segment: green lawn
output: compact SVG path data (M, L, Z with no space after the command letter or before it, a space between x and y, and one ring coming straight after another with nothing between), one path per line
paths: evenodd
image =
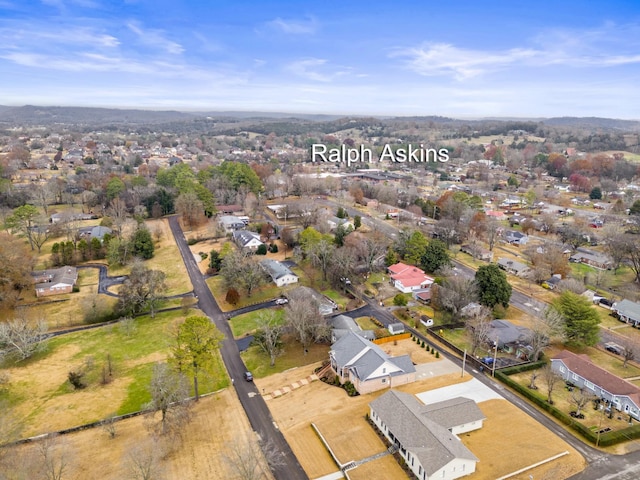
M227 290L224 285L224 279L220 276L217 276L208 278L206 281L221 309L226 312L254 304L274 299L294 286L280 288L271 282L265 284L252 292L251 296L247 296L243 291L239 290L240 296L240 302L236 305L230 305L225 301Z
M364 330L375 330L379 328L381 328L372 321L371 317L366 316L364 317L359 317L355 319L356 323Z
M66 378L66 371L84 370L88 391L105 388L104 394L120 398L113 389L126 389L125 399L109 406L109 411L95 411L95 419L103 418L116 412L122 414L140 410L150 399L148 388L154 364L167 358L170 353L172 337L178 324L184 319L182 310L159 313L154 320L147 316L140 317L129 323L118 323L55 337L48 341L46 350L25 361L3 367L12 368L11 379L8 387L0 390L0 398L17 407L28 401L30 405L29 419L34 420L48 408L48 402L55 398L68 396L70 404L77 393L66 380L60 384L34 384L40 364L52 368L49 360L65 348L70 352L61 363L59 354L55 363L64 373L61 377ZM228 377L221 359L218 354L214 359L210 374L200 379L201 393L214 391L228 385ZM115 382L103 387L100 383L103 369L108 355L111 359L115 378L125 382ZM189 315L198 315L198 311L190 310Z
M234 337L237 338L252 334L256 330L259 317L268 312L272 312L276 317L278 324L283 324L285 317L285 312L283 308L270 309L251 312L231 318L229 321Z
M251 347L247 350L241 353L244 362L248 370L252 372L255 378L261 378L293 368L315 363L324 360L328 360L329 345L314 344L310 346L305 356L301 346L296 340L288 339L283 346L284 354L276 359L275 366L271 368L269 357L261 350L255 346Z

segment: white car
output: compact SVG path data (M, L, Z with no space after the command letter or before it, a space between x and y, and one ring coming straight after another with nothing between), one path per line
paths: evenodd
M288 299L286 298L279 298L275 300L275 304L278 305L284 305L288 303Z

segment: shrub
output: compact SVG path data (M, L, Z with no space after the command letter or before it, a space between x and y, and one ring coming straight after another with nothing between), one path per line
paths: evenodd
M68 374L68 379L72 386L76 389L83 389L87 386L84 380L84 372L80 371L70 371Z
M274 244L271 244L270 252L272 253L276 253L278 252L278 248L277 244L273 243Z
M407 305L407 301L406 297L402 294L398 293L400 294L395 295L393 299L393 304L396 306L405 306Z
M200 241L198 239L192 238L190 239L188 239L187 244L191 246L196 244Z
M438 358L440 358L439 351L436 351L435 353L435 357Z
M424 348L425 347L425 343L423 339L421 342L421 347Z
M235 306L239 301L240 300L240 296L238 292L235 288L229 288L227 292L225 299L226 302L230 304Z
M256 250L255 254L258 255L266 255L267 253L267 247L265 244L261 244Z

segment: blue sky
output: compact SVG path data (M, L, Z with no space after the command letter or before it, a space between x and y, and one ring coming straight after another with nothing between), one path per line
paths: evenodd
M0 0L0 105L69 105L194 110L227 110L374 115L443 115L461 118L494 117L597 116L640 119L640 1L579 2L425 1L386 2L336 1L301 2L297 1L133 0Z

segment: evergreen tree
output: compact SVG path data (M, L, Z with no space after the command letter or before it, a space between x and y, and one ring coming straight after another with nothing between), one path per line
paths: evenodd
M496 264L481 265L476 272L475 276L475 280L478 292L479 302L487 307L491 308L500 303L504 308L508 307L512 291L512 286L508 283L505 272L500 269Z
M600 318L593 306L586 298L567 290L563 292L561 296L552 302L552 307L563 317L565 324L565 337L569 345L578 347L595 345L599 340Z
M154 245L151 234L147 228L143 225L139 225L135 231L131 239L132 247L132 254L143 259L149 259L153 257L154 253Z

